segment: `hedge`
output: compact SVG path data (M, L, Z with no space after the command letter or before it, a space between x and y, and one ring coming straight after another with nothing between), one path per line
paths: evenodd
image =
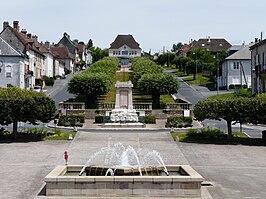
M191 116L190 117L176 116L171 116L167 118L167 123L166 121L165 127L170 128L175 128L190 127L192 126L192 122L193 120Z
M78 115L72 114L70 115L63 115L59 117L58 126L82 126L82 124L83 124L85 120L85 116L83 115Z

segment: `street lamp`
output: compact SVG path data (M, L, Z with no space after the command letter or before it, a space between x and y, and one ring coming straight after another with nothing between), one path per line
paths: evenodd
M194 79L196 79L197 71L197 53L195 52L193 52L193 56L194 54L196 58L196 62L195 66L196 64L195 69L195 74Z
M217 95L219 95L219 61L217 57L217 72L216 76L217 86ZM213 58L216 59L216 57L214 54Z

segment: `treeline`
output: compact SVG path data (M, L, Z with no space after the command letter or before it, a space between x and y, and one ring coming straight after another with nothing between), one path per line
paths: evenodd
M136 85L140 92L144 93L142 94L147 94L152 96L153 104L153 108L159 108L160 106L160 95L170 94L174 94L178 92L179 86L178 82L172 75L164 73L163 69L158 65L154 62L146 58L139 57L141 58L134 58L132 61L132 66L134 77L134 85Z
M119 66L119 60L116 58L106 57L94 63L89 69L82 73L78 75L77 75L71 79L68 85L68 91L71 93L76 94L76 95L85 97L86 103L86 107L91 108L95 107L95 102L97 98L101 95L103 95L109 92L115 80L115 74L117 70L118 64Z
M187 74L194 74L194 80L195 78L195 74L204 71L209 71L210 74L216 74L217 72L217 67L221 61L225 59L227 55L225 51L209 51L202 49L199 49L188 52L186 56L183 55L179 55L171 52L167 52L157 56L156 62L162 66L167 65L167 66L171 65L175 65L176 68L183 72Z

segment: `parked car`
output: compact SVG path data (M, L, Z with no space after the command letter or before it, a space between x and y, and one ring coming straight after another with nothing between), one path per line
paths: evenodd
M40 86L34 86L33 90L37 92L42 92L42 87Z

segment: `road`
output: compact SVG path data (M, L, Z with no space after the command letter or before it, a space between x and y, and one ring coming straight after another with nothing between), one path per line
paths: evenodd
M173 72L174 71L166 71L166 73L170 73L174 75L178 80L180 84L180 88L178 92L177 97L185 99L190 102L192 103L193 107L199 101L208 97L215 95L217 95L217 91L210 91L207 87L195 85L190 85L185 82L181 77L176 76ZM251 137L254 138L262 138L262 136L261 131L266 129L264 128L259 126L249 125L242 125L242 131L246 133ZM220 121L214 120L205 120L202 122L205 127L214 128L216 128L227 131L227 125L225 121L224 120ZM232 130L235 131L239 132L240 130L240 124L236 124L232 126ZM218 94L228 93L233 91L220 90Z
M52 87L48 87L48 89L44 91L46 95L51 97L55 102L57 110L58 108L58 103L62 101L66 100L70 98L74 98L76 96L67 92L67 84L69 80L73 77L73 74L69 74L65 79L56 80L54 85ZM46 125L40 122L39 125L34 125L27 123L19 122L18 125L18 129L25 130L25 129L34 128L44 128L45 126ZM7 130L12 130L13 128L12 124L11 124L7 126L1 126L0 124L0 128L2 127Z
M49 96L54 99L57 108L58 110L58 103L68 99L70 98L74 98L75 96L75 95L68 93L67 88L67 84L69 80L73 77L73 74L69 74L65 79L56 80L54 85L53 86L48 88L46 92L45 92L47 96Z

